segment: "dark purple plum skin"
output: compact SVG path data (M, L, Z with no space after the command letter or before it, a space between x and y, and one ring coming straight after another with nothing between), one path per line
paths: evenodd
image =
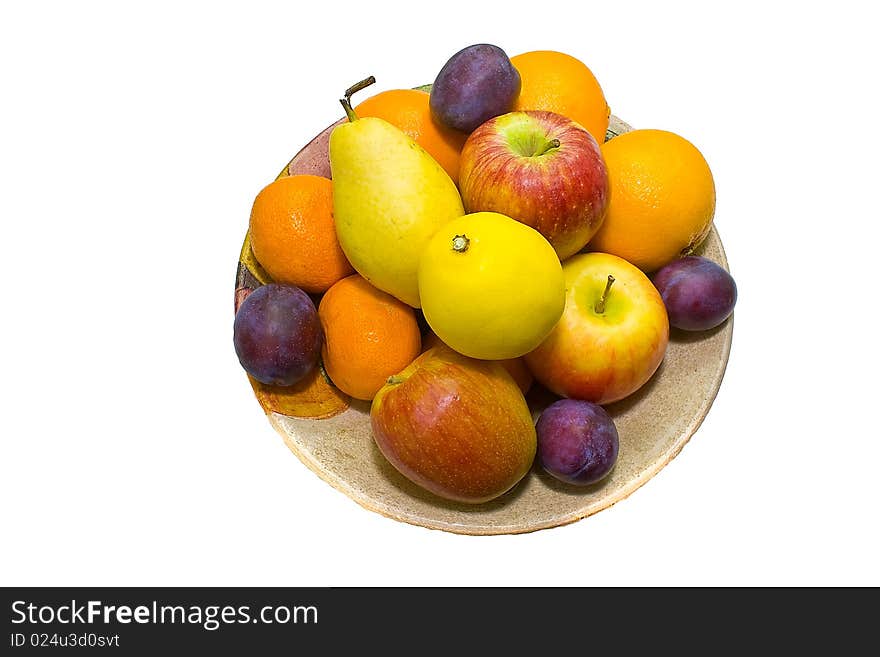
M728 271L713 261L703 256L685 256L671 262L654 273L652 280L664 301L671 326L688 331L700 331L715 328L725 321L732 313L737 299L737 287L734 279Z
M509 112L512 108L521 90L521 77L503 49L491 44L476 44L467 47L454 54L444 65L435 79L430 94L429 103L433 118L444 125L468 133L490 118Z
M542 468L560 481L581 486L597 483L609 474L617 461L619 450L619 436L614 421L602 406L585 400L560 399L548 406L541 414L536 424L538 461Z
M233 335L234 347L240 363L247 373L260 382L272 385L289 386L298 382L317 366L323 340L323 332L314 303L307 293L295 286L274 284L267 284L259 287L248 295L241 303L235 316Z

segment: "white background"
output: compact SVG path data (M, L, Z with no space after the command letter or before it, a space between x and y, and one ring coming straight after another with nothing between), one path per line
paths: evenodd
M874 24L856 2L818 3L695 3L572 2L310 3L289 1L240 3L4 3L0 15L0 174L3 270L0 496L0 585L650 585L879 585L877 380L878 107ZM718 196L716 220L739 290L733 348L721 390L704 424L675 460L625 501L572 525L519 536L466 537L406 525L367 511L316 477L288 451L258 406L232 348L232 295L237 258L253 197L308 139L342 114L337 100L345 87L371 73L379 80L373 91L428 83L452 53L477 41L495 43L512 55L531 49L560 49L586 61L600 81L614 113L636 126L674 130L699 145L714 171Z

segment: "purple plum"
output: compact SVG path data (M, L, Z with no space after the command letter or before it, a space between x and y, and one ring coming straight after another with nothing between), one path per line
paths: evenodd
M433 84L430 94L429 104L434 119L446 126L468 133L487 120L510 111L521 91L521 77L504 50L492 44L476 44L467 47L454 54L442 67Z
M537 457L542 468L554 477L564 482L577 485L589 485L600 481L610 473L617 460L619 449L619 436L612 418L602 406L585 400L569 399L560 399L548 406L541 414L536 425L537 437Z
M715 328L725 321L732 313L737 300L737 288L734 280L728 271L713 261L703 256L687 256L674 260L660 269L651 277L664 302L671 326L688 331L700 331Z
M297 383L317 365L323 341L323 332L314 303L307 293L295 286L274 284L267 284L259 287L245 297L239 306L235 316L233 337L234 347L241 366L255 379L266 384L288 386Z

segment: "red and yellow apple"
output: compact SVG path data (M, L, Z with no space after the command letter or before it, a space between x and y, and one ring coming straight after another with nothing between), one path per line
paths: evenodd
M459 186L466 212L492 211L507 215L537 230L552 244L560 259L564 260L582 249L600 228L605 216L609 199L608 173L598 144L589 132L577 123L562 115L546 111L528 110L507 113L484 122L470 134L463 147L460 158Z
M445 499L468 503L486 502L503 494L515 486L531 468L537 449L536 431L530 410L518 385L499 362L473 359L442 345L426 350L400 373L391 377L373 398L370 411L372 433L379 450L398 471L417 485Z
M661 364L667 348L669 336L669 321L662 298L650 279L639 269L624 259L610 254L595 252L573 256L562 265L566 286L566 300L563 315L551 333L535 350L525 355L524 360L537 381L557 395L604 404L620 400L635 392L649 380Z

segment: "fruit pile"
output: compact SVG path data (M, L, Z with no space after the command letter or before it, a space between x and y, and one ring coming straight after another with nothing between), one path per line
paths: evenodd
M256 386L277 392L320 380L341 395L368 402L372 435L383 456L405 477L442 498L471 503L490 501L515 487L536 464L571 487L597 484L613 470L621 446L617 429L605 406L634 394L654 375L665 355L672 330L709 331L729 320L736 302L737 288L728 270L696 252L711 230L715 211L715 182L705 158L691 142L672 132L645 128L607 135L611 112L597 79L584 63L564 52L534 51L511 57L494 44L474 44L452 55L427 88L383 91L354 106L351 98L374 82L371 77L347 89L341 102L348 118L334 127L329 138L329 175L282 175L254 198L245 250L266 279L237 297L233 339L237 358ZM538 386L556 399L536 414L526 399Z

